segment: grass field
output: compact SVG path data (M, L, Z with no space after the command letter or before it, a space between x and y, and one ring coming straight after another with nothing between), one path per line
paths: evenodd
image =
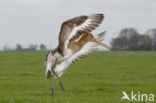
M139 91L143 93L152 93L156 95L156 52L105 52L95 53L88 56L88 57L81 60L74 64L61 78L64 84L66 92L61 92L57 79L54 80L55 86L54 84L55 91L54 98L51 98L50 93L50 80L46 80L45 77L44 63L46 52L0 52L0 103L127 103L127 101L121 101L122 93L123 90L129 93L133 90L133 91L137 92Z

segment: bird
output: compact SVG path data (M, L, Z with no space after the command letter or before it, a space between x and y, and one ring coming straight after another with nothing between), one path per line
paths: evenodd
M60 78L72 65L73 64L80 59L98 50L98 45L101 45L106 48L110 50L111 48L107 45L101 42L104 40L104 34L107 32L103 32L94 36L91 32L97 28L102 22L104 18L104 14L92 14L90 15L84 15L76 17L75 17L64 22L62 24L58 39L58 45L54 50L50 51L46 57L45 64L45 71L46 79L51 79L51 94L52 98L54 95L53 76L55 76L58 80L62 91L65 91L63 84L63 83Z

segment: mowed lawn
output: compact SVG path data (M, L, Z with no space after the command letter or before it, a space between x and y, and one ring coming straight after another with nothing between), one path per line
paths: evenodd
M75 63L61 78L64 84L65 92L61 92L57 79L54 80L54 87L55 89L54 98L51 98L50 84L50 80L45 80L45 73L44 62L47 52L0 52L0 103L127 103L127 101L121 101L122 93L123 90L127 92L129 95L132 90L137 93L139 91L142 93L150 94L151 93L156 95L156 52L100 52L92 54L85 58Z

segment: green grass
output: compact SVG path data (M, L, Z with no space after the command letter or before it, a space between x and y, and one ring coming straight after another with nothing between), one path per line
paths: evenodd
M81 60L74 64L61 78L63 82L66 91L64 92L61 91L57 80L54 80L54 84L55 91L54 98L51 98L50 93L50 80L46 80L45 77L44 63L46 52L0 52L0 103L127 103L127 101L121 101L122 91L124 90L129 94L132 90L136 92L140 91L142 93L156 93L156 52L105 52L95 53L88 56L88 57Z

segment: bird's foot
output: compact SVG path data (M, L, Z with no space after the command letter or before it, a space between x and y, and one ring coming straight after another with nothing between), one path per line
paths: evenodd
M60 84L61 90L65 92L64 86L63 85L61 81Z
M51 92L51 96L54 97L54 89L52 87Z

